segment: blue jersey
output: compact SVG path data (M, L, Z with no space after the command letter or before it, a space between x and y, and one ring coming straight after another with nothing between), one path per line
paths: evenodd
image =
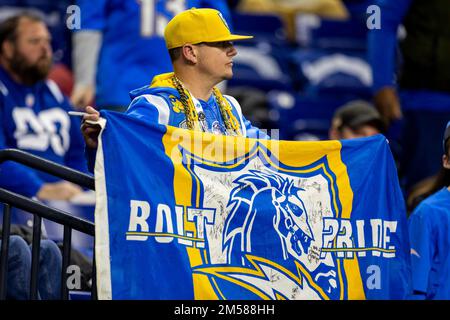
M409 9L413 0L377 0L373 2L380 7L381 17L381 29L370 30L368 34L368 57L372 67L373 75L373 91L376 92L386 86L396 86L396 81L395 72L397 69L396 63L397 41L397 31ZM413 90L405 90L400 96L403 110L422 109L438 111L450 111L450 94L426 90L417 91Z
M424 298L429 299L450 299L450 192L447 188L443 188L423 201L415 210L409 219L409 227L411 250L411 256L413 279L413 290L424 293Z
M128 93L132 90L150 83L153 77L158 74L172 71L172 67L163 36L163 32L166 25L176 14L192 7L210 7L221 11L226 19L230 21L228 8L224 0L201 1L197 0L174 0L170 1L154 0L78 0L82 15L81 20L81 30L94 30L102 32L103 40L97 68L96 91L96 104L100 107L127 106L130 101Z
M133 100L130 105L126 113L132 116L145 119L150 122L187 129L186 118L180 99L180 95L176 89L170 86L171 73L155 76L151 86L147 86L134 90L130 93ZM194 105L199 116L200 124L202 131L217 134L226 134L226 128L216 99L213 94L205 101L192 97ZM232 113L239 123L240 130L243 136L251 138L269 139L265 132L251 125L250 121L246 120L242 113L241 107L236 99L233 96L223 95L232 109Z
M58 163L66 165L80 171L87 172L84 156L84 144L80 130L80 119L68 116L67 112L72 109L68 100L60 91L55 83L51 81L42 81L32 86L25 86L15 83L6 72L0 66L0 121L2 130L0 132L0 149L9 148L17 148ZM35 196L44 182L56 182L58 178L30 169L16 163L6 162L0 168L0 187L20 193L26 196Z
M177 90L170 86L170 82L171 74L163 74L155 77L152 82L152 86L145 86L134 90L130 93L132 100L126 112L129 116L144 120L147 122L187 129L186 118L183 108L180 102L180 96ZM203 131L216 134L227 134L225 125L217 102L213 94L207 101L200 100L193 97L193 103L199 115L200 125ZM266 132L254 126L243 116L241 108L237 100L233 97L224 94L224 97L232 108L232 112L239 124L239 128L243 136L250 138L266 139L270 139ZM94 168L96 153L94 149L86 148L86 156L88 160L88 165L89 171L93 172Z

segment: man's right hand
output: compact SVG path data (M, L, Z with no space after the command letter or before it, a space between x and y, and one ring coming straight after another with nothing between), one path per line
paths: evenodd
M394 120L398 120L403 117L399 100L398 96L394 87L384 87L378 91L374 96L374 103L376 107L380 113L381 117L387 128Z
M100 118L100 114L97 110L90 106L87 106L85 112L88 114L83 116L83 120L81 127L82 134L86 144L90 148L95 149L98 145L98 137L101 130L100 125L96 124L92 124L85 121L98 121Z
M42 200L69 200L73 197L83 192L82 188L77 185L67 181L61 181L59 182L51 183L47 183L42 186L37 193L37 197Z

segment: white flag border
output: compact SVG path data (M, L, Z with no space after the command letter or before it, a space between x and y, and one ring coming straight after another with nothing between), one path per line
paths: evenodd
M95 249L97 289L97 295L99 300L112 300L111 274L110 257L109 225L108 214L108 208L106 182L104 167L104 159L102 139L102 134L106 124L106 119L100 118L100 120L94 123L100 125L102 129L98 138L98 146L96 154L95 168L94 170L96 197L96 203L94 216L95 220Z

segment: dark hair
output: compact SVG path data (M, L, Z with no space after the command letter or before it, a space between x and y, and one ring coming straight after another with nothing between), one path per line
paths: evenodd
M179 47L175 48L169 49L169 55L172 63L178 59L181 55L181 53L182 47Z
M354 131L360 129L362 126L367 125L373 127L379 131L379 132L384 133L385 129L384 125L382 121L379 113L372 104L367 101L363 100L353 100L338 108L333 115L333 119L340 119L340 124L336 130L342 131L343 127L347 127Z
M420 203L423 200L434 193L438 191L444 187L450 186L450 170L443 167L441 167L440 171L434 176L425 180L420 182L413 186L408 197L407 202L408 212L412 212ZM445 155L450 158L450 138L445 143Z
M15 42L17 35L17 29L21 19L24 18L28 19L34 22L44 22L41 18L35 14L27 11L23 11L23 12L8 18L0 24L0 52L1 54L3 43L7 41Z

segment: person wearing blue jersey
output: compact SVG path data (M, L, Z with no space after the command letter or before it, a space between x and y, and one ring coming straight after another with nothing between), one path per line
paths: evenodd
M449 53L450 43L450 7L447 0L429 0L425 1L415 0L377 0L372 3L380 7L380 29L369 30L368 39L369 60L372 66L374 101L386 124L391 125L391 130L398 137L401 149L399 173L402 186L408 193L410 187L419 181L428 177L437 171L441 152L434 142L441 138L440 130L450 117L450 57ZM399 28L402 23L405 28Z
M52 63L52 55L50 34L45 24L38 16L28 13L22 13L7 19L0 24L0 149L17 148L82 171L87 171L85 163L83 141L78 129L80 124L78 120L69 118L67 111L72 110L68 99L62 95L57 86L52 81L45 81ZM82 192L81 188L71 183L60 181L50 176L11 162L5 162L0 167L0 187L31 197L36 197L42 200L67 200ZM39 296L43 299L58 299L60 295L61 266L62 260L60 250L54 242L49 240L41 240L39 283ZM23 292L29 292L29 282L27 278L30 271L28 260L31 256L30 249L20 251L15 240L10 243L16 243L15 249L11 250L9 258L14 257L18 251L22 252L16 264L10 265L8 270L9 282L26 284L21 286ZM8 296L18 299L27 298L13 290L8 292Z
M45 25L39 17L29 14L23 14L9 18L1 24L0 38L1 47L0 58L0 120L2 125L0 132L0 149L9 148L17 148L84 172L87 170L85 166L83 141L79 131L80 124L79 119L69 117L67 112L73 109L68 100L60 91L54 82L45 80L50 69L52 58L52 50L50 46L50 36ZM6 162L0 166L0 186L29 197L35 196L43 200L67 200L81 192L81 188L69 182L62 182L56 178L43 173L26 168L20 164Z
M244 118L239 104L233 97L222 94L216 85L222 81L232 78L233 58L237 53L232 41L244 40L252 37L231 34L227 24L220 12L213 9L202 8L187 10L175 16L168 24L164 33L166 43L173 65L174 72L155 76L150 86L137 89L130 93L134 98L126 112L130 116L144 119L150 122L193 130L225 135L240 136L265 139L269 138L264 132L253 126ZM97 140L100 129L98 125L87 122L99 120L100 113L89 105L86 109L87 114L83 118L82 131L89 151L97 147Z
M77 0L76 4L80 7L81 17L81 29L74 32L73 39L73 59L75 82L74 90L71 96L72 103L79 108L83 108L94 100L97 108L124 111L130 102L128 93L133 89L149 84L154 76L158 74L172 71L170 59L166 49L163 37L164 27L173 16L191 7L210 7L221 11L227 19L230 12L225 0L138 0L134 1L112 0Z
M446 300L450 299L450 173L450 122L448 122L444 134L443 143L444 147L442 159L442 178L436 181L440 184L440 189L436 192L424 200L418 205L409 218L409 229L411 248L411 256L413 280L413 287L414 293L413 298L418 299L427 299Z
M56 82L64 94L70 95L73 87L73 76L71 70L72 65L71 58L71 32L68 28L76 27L76 15L72 13L77 9L73 6L74 0L15 0L0 0L0 23L9 17L17 15L24 11L33 13L43 19L47 26L51 35L51 43L53 50L52 66L48 78Z
M2 0L0 3L0 22L10 17L15 16L25 11L30 12L40 17L45 22L50 33L52 35L51 40L53 51L53 65L64 64L67 68L71 68L71 33L67 26L67 17L68 9L74 2L74 0L60 0L56 1L52 0Z

